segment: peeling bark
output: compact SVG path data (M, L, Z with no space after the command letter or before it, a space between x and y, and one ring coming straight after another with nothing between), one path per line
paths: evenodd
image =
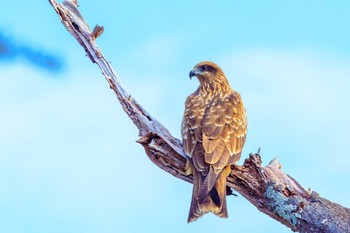
M259 153L249 155L242 166L233 165L231 173L227 179L227 186L237 191L262 212L268 215L296 232L350 232L350 209L320 197L316 192L307 191L295 180L281 170L281 164L275 159L266 166L261 166L261 158ZM143 146L147 155L152 162L163 170L180 179L192 183L193 179L192 175L187 175L185 171L187 156L184 154L181 141L173 137L167 129L136 102L133 98L122 86L117 75L95 43L96 38L103 33L103 27L96 26L92 32L79 11L75 0L65 1L59 5L55 0L48 0L56 11L62 23L85 50L90 60L98 65L109 84L111 89L115 92L123 109L139 130L139 143Z

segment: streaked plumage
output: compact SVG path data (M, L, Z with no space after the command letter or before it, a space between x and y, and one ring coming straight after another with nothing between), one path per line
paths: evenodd
M239 160L245 140L247 131L246 113L240 95L230 88L228 81L220 67L211 62L201 62L195 66L190 73L190 77L197 76L200 84L197 90L186 99L185 108L182 124L182 136L185 153L190 157L187 165L188 173L192 173L194 178L194 182L192 198L188 221L191 222L197 219L206 213L211 212L221 217L228 217L226 202L226 178L230 172L230 166Z

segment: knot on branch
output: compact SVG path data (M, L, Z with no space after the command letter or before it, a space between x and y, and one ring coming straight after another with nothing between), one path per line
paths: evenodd
M173 147L166 139L166 138L157 133L153 132L149 132L142 136L136 141L143 146L147 155L152 162L162 169L166 171L174 176L182 179L188 182L192 183L193 178L192 175L186 175L186 161L188 160L178 153L176 151Z
M294 196L297 195L302 197L308 200L310 200L311 197L309 193L294 179L288 175L284 173L283 172L281 163L275 158L265 167L263 167L263 172L265 179L266 180L271 184L272 184L283 192L286 197Z
M259 153L253 154L252 152L249 156L249 158L245 159L243 166L249 167L250 166L260 167L262 163L261 157Z

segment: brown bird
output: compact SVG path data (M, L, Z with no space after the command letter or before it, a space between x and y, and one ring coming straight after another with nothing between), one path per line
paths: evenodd
M197 90L186 99L185 108L182 124L182 135L184 150L189 157L186 168L188 174L193 174L193 190L191 204L188 219L188 223L196 220L206 213L211 212L223 218L227 218L228 214L226 202L226 179L230 172L230 166L239 160L245 141L247 130L247 123L245 110L239 93L232 90L224 73L220 67L214 63L205 61L198 64L189 73L190 79L195 75L198 79L200 84Z

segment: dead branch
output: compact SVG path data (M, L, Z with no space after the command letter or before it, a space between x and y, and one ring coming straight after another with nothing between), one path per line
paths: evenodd
M293 231L304 232L350 232L350 209L346 208L322 198L315 192L307 191L301 186L293 178L282 172L280 163L276 160L271 161L266 167L261 166L261 158L259 154L250 154L242 166L232 166L232 171L227 180L227 186L237 191L261 211L287 226ZM60 4L53 0L49 0L65 27L85 50L91 61L99 66L111 88L115 93L123 109L139 130L139 143L143 146L147 155L152 162L165 171L178 178L191 183L193 178L185 173L186 156L183 151L181 141L173 137L167 129L136 102L133 98L122 86L117 75L95 43L96 38L103 33L103 27L97 26L91 31L78 9L76 0L67 0Z

